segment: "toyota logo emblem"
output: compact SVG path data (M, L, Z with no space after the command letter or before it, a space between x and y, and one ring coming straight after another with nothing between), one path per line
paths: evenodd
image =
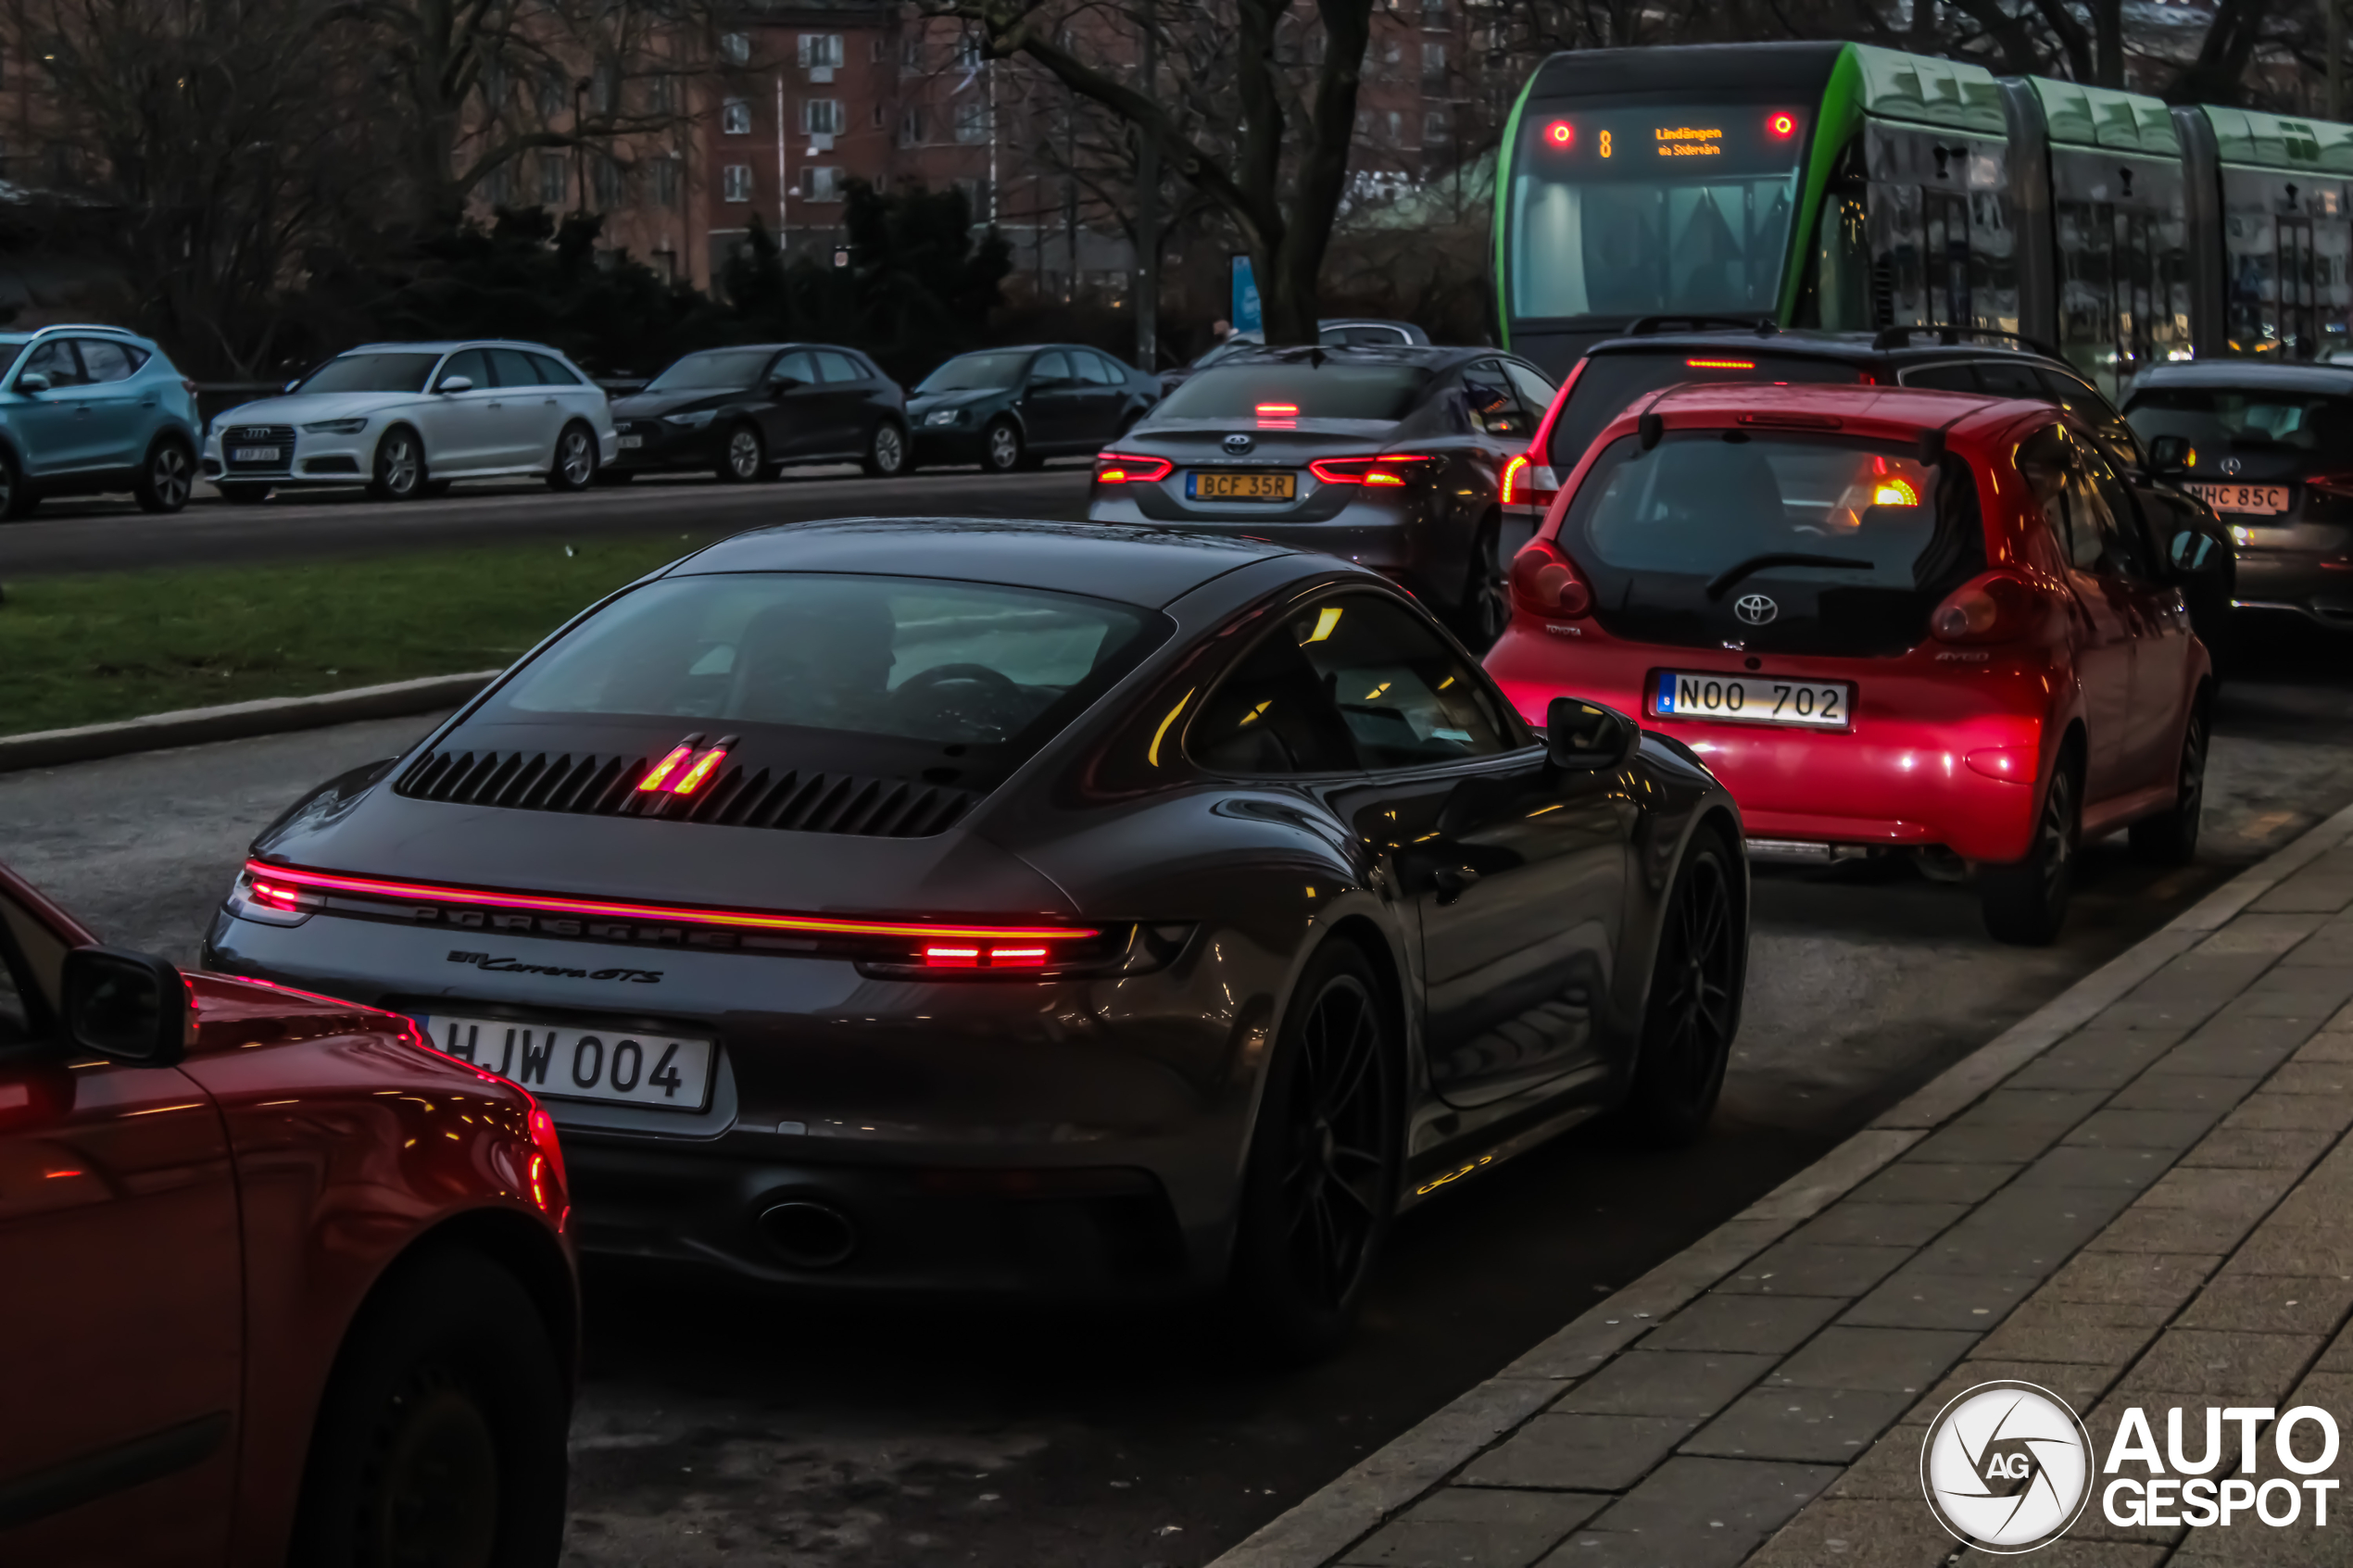
M1229 453L1238 455L1249 452L1254 445L1253 437L1248 433L1237 433L1225 436L1223 444L1225 450Z
M1761 626L1777 619L1779 608L1775 600L1761 594L1748 594L1736 600L1735 612L1740 620L1750 625Z

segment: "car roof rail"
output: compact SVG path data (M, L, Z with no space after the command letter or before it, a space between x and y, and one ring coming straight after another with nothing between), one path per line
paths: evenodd
M111 324L84 322L63 322L48 324L33 330L34 336L55 332L103 332L129 337L139 336L129 329Z
M1653 315L1637 318L1628 324L1622 336L1648 336L1671 329L1703 331L1718 326L1752 330L1760 337L1772 336L1780 331L1780 325L1769 317L1740 317L1718 315Z
M2041 340L2017 332L1987 328L1943 325L1939 326L1894 326L1881 330L1872 340L1872 347L1878 351L1908 346L1913 333L1933 333L1940 344L1948 346L1957 345L1962 339L1989 339L2014 345L2051 359L2063 360L2063 357L2054 347Z

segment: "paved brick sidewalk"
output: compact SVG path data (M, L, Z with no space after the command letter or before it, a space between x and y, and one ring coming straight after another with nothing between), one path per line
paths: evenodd
M2025 1379L2059 1392L2083 1417L2103 1457L2123 1406L2169 1406L2322 1404L2348 1429L2341 1475L2353 1465L2353 810L2257 868L1906 1102L1810 1172L1575 1323L1220 1562L1237 1568L1785 1568L1999 1561L1961 1548L1931 1518L1919 1493L1919 1449L1929 1420L1957 1391L1994 1378ZM2160 1562L2353 1562L2353 1498L2341 1493L2342 1530L2116 1528L2094 1503L2064 1540L2025 1560L2044 1568L2138 1568Z

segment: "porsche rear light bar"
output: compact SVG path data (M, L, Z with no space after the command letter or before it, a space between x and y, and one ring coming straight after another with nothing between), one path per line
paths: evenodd
M690 926L824 937L900 938L944 945L1002 944L1026 947L1089 941L1104 935L1098 927L858 920L808 914L690 907L627 901L576 898L359 876L279 866L249 860L245 869L248 890L265 884L293 899L338 894L409 903L448 904L580 919L644 920Z

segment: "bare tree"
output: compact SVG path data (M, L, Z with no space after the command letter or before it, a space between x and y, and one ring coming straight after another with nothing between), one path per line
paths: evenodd
M1315 0L1313 57L1300 60L1290 0L1244 0L1184 7L1181 19L1156 13L1168 30L1210 29L1231 38L1234 112L1228 133L1213 136L1191 129L1160 96L1146 93L1103 44L1132 37L1141 19L1114 7L1073 9L1029 0L947 0L935 13L963 17L977 27L990 56L1023 56L1156 142L1169 169L1226 214L1252 259L1261 292L1264 326L1270 343L1315 342L1320 272L1348 180L1358 94L1374 0ZM1286 33L1292 32L1293 61L1282 58Z

